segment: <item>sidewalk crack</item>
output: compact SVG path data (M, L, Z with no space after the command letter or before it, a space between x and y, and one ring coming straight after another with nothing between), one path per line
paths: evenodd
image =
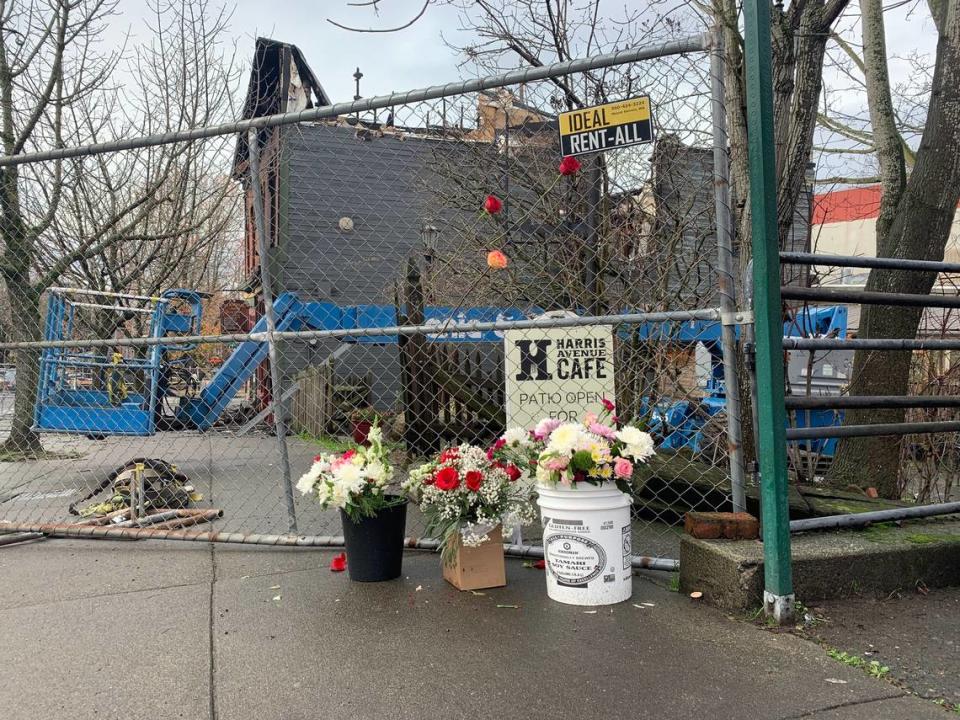
M804 718L814 717L820 714L834 710L851 707L875 703L879 703L908 696L907 692L878 698L849 701L809 711L804 712L798 715L784 716L783 720L801 720Z

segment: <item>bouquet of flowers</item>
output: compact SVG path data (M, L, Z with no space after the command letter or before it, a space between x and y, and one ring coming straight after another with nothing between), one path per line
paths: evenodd
M632 425L621 425L614 412L615 408L611 401L605 400L602 414L587 413L581 423L565 422L552 418L544 418L530 431L517 428L508 430L490 449L490 457L501 462L507 461L533 469L538 483L545 485L561 484L570 487L579 482L594 484L612 480L626 493L629 489L627 483L633 475L635 464L644 462L655 454L653 439L649 434Z
M381 427L376 425L369 431L368 446L359 446L340 454L321 454L316 456L310 470L301 477L296 486L304 495L316 493L322 508L336 507L341 509L356 523L363 517L373 517L381 510L404 502L403 498L385 493L393 474L393 470L389 463L388 452L384 447Z
M456 534L460 534L462 545L476 547L485 542L491 530L503 523L528 524L535 519L529 483L520 482L525 473L518 466L493 459L480 447L465 444L458 447L446 449L434 460L412 470L404 488L408 495L418 503L427 520L427 534L442 538L442 549L445 561L455 547Z

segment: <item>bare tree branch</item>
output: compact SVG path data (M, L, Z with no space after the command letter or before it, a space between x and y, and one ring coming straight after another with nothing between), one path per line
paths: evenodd
M365 33L391 33L400 31L410 27L414 24L424 15L432 0L425 0L424 4L418 13L407 22L399 26L388 28L361 28L351 27L340 23L330 18L326 18L327 22L341 29L352 32ZM376 2L365 3L376 6Z

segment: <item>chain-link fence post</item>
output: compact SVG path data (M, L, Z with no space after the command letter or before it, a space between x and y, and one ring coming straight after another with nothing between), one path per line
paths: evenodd
M731 479L732 501L734 511L741 512L746 510L742 440L740 395L737 346L735 334L737 307L734 267L732 219L730 205L729 161L727 151L728 144L724 95L724 64L722 32L718 26L713 32L710 52L715 206L718 260L717 273L720 306L722 315L721 338L725 391L727 431L727 449Z
M251 129L248 136L249 158L249 177L253 198L253 208L259 263L259 275L263 298L271 382L271 399L274 425L281 465L281 488L285 502L289 532L296 534L297 525L290 466L286 439L287 427L282 401L281 371L275 338L276 322L267 236L261 179L259 132Z

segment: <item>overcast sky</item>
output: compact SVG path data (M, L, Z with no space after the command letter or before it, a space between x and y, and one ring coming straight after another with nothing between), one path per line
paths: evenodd
M360 93L365 97L455 80L471 69L460 70L456 54L442 42L441 34L458 45L466 44L472 37L461 29L457 11L444 4L431 4L426 13L408 29L393 33L356 33L342 30L327 22L327 17L355 27L393 27L409 21L421 7L421 0L383 0L379 16L368 7L350 7L345 0L223 0L233 11L230 27L231 41L236 43L238 58L246 65L251 58L256 36L264 36L298 45L334 103L352 99L354 92L353 72L358 65L363 73ZM886 15L888 51L892 84L912 81L910 64L903 59L913 52L933 54L937 37L924 0L888 0L889 10ZM104 40L108 43L122 43L124 34L130 32L129 46L149 38L145 22L148 0L121 0L122 15L116 18ZM827 69L825 73L826 86L840 89L831 96L841 111L866 117L865 99L860 92L848 91L849 82ZM819 158L819 175L826 177L859 166L859 174L872 174L870 157L830 156ZM840 27L848 29L844 36L859 46L858 4L853 1ZM608 0L601 12L621 16L624 8L648 8L646 0ZM240 85L245 88L245 76Z
M369 8L348 7L345 0L236 0L225 5L234 7L230 27L241 59L248 63L252 56L255 37L263 36L297 45L303 52L322 85L335 102L350 100L354 95L353 74L358 65L364 75L361 84L361 94L369 96L457 79L460 75L455 55L441 41L440 32L459 43L466 34L458 31L457 12L446 6L431 6L421 19L410 28L401 32L372 34L347 32L328 23L327 16L346 25L361 27L391 27L408 21L421 6L419 0L396 0L384 3L378 18ZM130 30L130 45L150 37L145 22L147 0L121 0L123 14L115 19L108 41L121 42L123 33Z
M348 7L347 0L225 0L226 5L234 7L230 28L241 58L249 61L257 35L295 44L303 50L309 63L329 94L337 102L351 99L354 92L352 75L358 64L364 74L360 93L369 96L457 79L461 76L456 55L441 41L441 33L461 45L470 36L460 30L457 11L445 5L432 5L412 27L397 33L353 33L339 29L327 22L328 17L348 25L360 27L391 27L408 21L420 8L420 0L390 0L383 3L378 17L368 7ZM915 50L931 52L935 44L935 32L924 2L917 0L904 6L891 0L892 9L887 15L889 55L901 56ZM122 15L117 18L111 31L114 40L120 43L123 31L131 31L131 44L148 36L144 23L147 0L121 0ZM640 0L609 0L609 13L620 15L620 8L644 8L649 4ZM905 69L894 61L890 69L894 82L904 78Z

